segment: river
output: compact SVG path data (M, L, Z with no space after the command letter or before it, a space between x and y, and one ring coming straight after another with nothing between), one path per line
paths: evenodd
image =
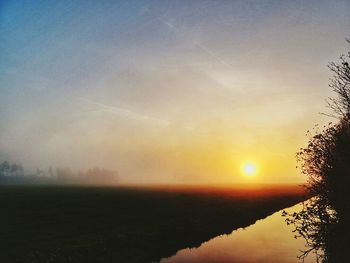
M259 221L248 227L235 230L231 234L218 236L208 241L203 243L197 248L188 248L180 250L174 255L168 258L164 258L159 262L163 263L259 263L275 263L297 263L302 261L297 258L305 244L303 239L299 238L295 240L292 225L287 225L284 220L285 218L281 216L282 211L279 211ZM298 204L285 210L289 212L297 212L302 208L302 204ZM312 254L307 257L304 262L307 263L316 262L316 257Z

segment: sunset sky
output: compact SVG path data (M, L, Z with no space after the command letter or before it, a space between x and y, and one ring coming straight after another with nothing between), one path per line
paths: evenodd
M241 1L1 1L0 6L0 159L20 163L29 169L55 167L70 167L76 171L96 166L118 170L122 181L136 183L291 183L305 180L296 168L295 154L306 142L305 132L316 124L322 125L333 120L318 113L327 111L324 100L332 94L328 84L331 74L326 65L348 49L345 38L350 36L350 1ZM248 162L256 164L256 174L250 177L242 175L242 165Z

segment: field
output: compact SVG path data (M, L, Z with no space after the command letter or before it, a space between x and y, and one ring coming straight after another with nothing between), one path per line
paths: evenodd
M0 186L0 249L0 262L104 262L157 262L163 257L170 256L181 248L194 247L213 237L254 223L257 219L261 219L278 210L292 205L306 198L302 191L296 187L278 186L241 188L219 187L113 187L43 186Z

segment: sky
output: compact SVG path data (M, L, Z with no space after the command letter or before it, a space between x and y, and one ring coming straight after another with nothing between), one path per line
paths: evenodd
M316 124L322 125L333 120L318 113L327 112L325 99L333 95L328 85L331 74L326 64L337 59L349 49L345 39L350 36L350 1L342 1L150 1L0 1L0 159L20 163L29 169L55 167L68 167L77 171L97 166L118 171L122 182L139 183L286 183L301 182L305 179L296 168L295 153L307 143L306 131ZM254 163L258 172L254 177L243 176L240 167L247 162Z

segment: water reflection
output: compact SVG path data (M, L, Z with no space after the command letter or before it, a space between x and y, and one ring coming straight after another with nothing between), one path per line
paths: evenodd
M161 263L185 263L189 262L194 263L237 263L242 262L246 263L269 262L289 263L298 261L297 257L304 246L304 240L300 239L295 239L292 232L293 226L287 226L281 214L281 210L264 219L258 221L253 225L244 229L239 229L228 235L219 236L204 243L198 248L180 250L174 256L161 260ZM285 210L290 213L297 212L302 209L302 205L299 204ZM310 263L316 261L315 256L311 255L304 261Z
M348 248L350 243L350 225L349 214L347 210L349 207L348 205L338 206L340 202L335 203L329 202L327 196L317 196L304 203L303 209L297 213L282 213L287 217L286 220L287 224L292 225L295 229L295 236L302 238L306 241L306 245L299 256L300 259L304 259L308 257L310 253L316 254L316 261L319 262L341 263L350 262L350 256L348 252ZM345 198L341 201L344 202Z

